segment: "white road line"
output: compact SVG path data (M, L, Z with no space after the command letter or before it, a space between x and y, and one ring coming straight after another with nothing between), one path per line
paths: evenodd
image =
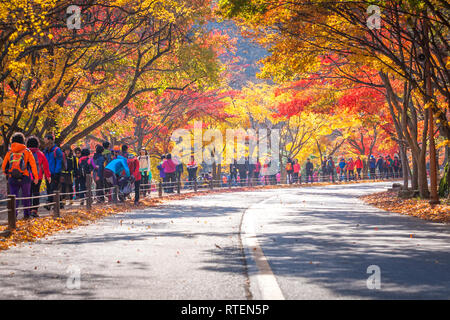
M244 213L241 230L241 236L246 254L248 268L251 269L252 265L256 265L255 274L249 274L250 282L250 289L254 298L259 296L254 292L256 284L257 286L262 300L285 300L280 288L267 260L259 244L255 230L255 217L254 213L263 208L255 206L260 206L275 197L272 197L248 208Z

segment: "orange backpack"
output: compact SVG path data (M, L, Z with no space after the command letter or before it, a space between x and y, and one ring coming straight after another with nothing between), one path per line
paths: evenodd
M287 171L291 171L292 169L292 165L289 161L286 165L286 169Z
M20 180L28 173L25 162L25 156L23 152L19 153L15 153L11 152L10 154L10 158L9 160L7 173L9 173L11 177Z

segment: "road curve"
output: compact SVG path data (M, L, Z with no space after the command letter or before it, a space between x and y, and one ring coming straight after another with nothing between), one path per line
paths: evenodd
M115 215L91 225L60 233L32 244L24 244L0 253L0 299L286 299L308 299L437 298L448 299L450 295L450 231L448 225L425 222L414 218L387 213L362 203L356 196L386 189L389 183L378 183L268 190L207 195L170 202L158 207ZM367 268L371 264L380 268L380 289L367 289Z

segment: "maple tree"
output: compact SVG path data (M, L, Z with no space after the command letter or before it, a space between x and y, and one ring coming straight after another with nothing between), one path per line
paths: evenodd
M219 11L225 18L232 18L239 22L246 33L268 49L271 55L262 60L263 65L261 76L272 78L279 82L284 82L306 78L313 74L332 79L344 79L358 84L385 90L384 91L400 147L402 162L406 163L406 147L411 151L413 160L413 188L418 188L422 197L428 197L429 193L426 172L426 158L428 127L428 108L432 108L441 135L443 140L440 145L446 145L446 156L448 160L450 134L448 120L449 81L448 62L448 2L439 0L419 1L380 1L376 4L381 8L381 28L369 28L367 8L374 3L370 1L296 1L222 0L219 4ZM324 70L323 65L324 60L333 67ZM431 84L435 89L430 96L427 90ZM427 85L428 79L432 83Z
M65 1L43 2L16 1L2 7L1 14L5 22L0 26L2 61L2 89L0 93L2 139L3 143L2 154L6 151L7 143L14 131L23 131L26 135L35 134L40 138L47 133L55 133L58 143L72 144L100 127L140 95L151 92L159 94L168 90L183 90L195 83L200 89L219 83L220 64L217 59L216 47L220 48L220 38L207 36L211 33L202 27L210 11L208 2L148 1L117 1L80 1L83 19L79 30L70 30L61 20L69 3ZM35 21L36 15L40 28L28 21Z

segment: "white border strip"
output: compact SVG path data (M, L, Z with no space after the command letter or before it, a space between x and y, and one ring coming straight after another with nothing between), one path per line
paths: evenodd
M255 230L255 217L254 213L258 211L259 208L251 208L254 206L250 206L244 213L242 224L241 235L246 255L247 264L249 271L249 276L251 284L250 289L252 292L253 297L258 297L252 288L252 283L258 287L262 300L285 300L280 288L261 247L260 247ZM258 206L270 200L270 198L255 205Z

